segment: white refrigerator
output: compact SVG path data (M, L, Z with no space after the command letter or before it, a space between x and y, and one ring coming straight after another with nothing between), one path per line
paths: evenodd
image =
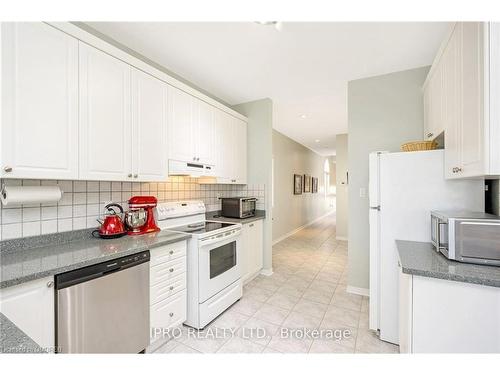
M369 213L370 235L370 287L369 328L375 330L379 330L381 339L395 344L399 343L398 322L398 258L395 240L402 240L430 242L431 234L430 210L464 209L478 211L484 211L484 180L444 180L444 150L434 150L432 151L390 153L386 152L374 152L369 155L369 192L370 208Z

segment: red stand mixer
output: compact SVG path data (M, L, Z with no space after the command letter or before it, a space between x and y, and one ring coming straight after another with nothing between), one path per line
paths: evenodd
M127 235L140 235L160 231L155 221L153 210L157 205L157 199L153 196L134 196L128 200L129 210L125 215L125 222L128 228Z

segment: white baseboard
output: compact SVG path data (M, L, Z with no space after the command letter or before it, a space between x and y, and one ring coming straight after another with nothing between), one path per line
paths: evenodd
M299 227L289 232L282 236L281 236L272 242L272 245L274 245L293 235L303 229L311 225L327 216L332 215L335 211L336 210L332 210L306 224Z
M273 273L273 272L272 268L268 268L270 269L262 269L260 272L261 275L267 276L271 276Z
M351 286L348 285L346 289L347 292L350 293L368 297L369 295L369 289L367 288L362 288Z
M348 241L348 238L341 236L336 236L336 240L347 241Z

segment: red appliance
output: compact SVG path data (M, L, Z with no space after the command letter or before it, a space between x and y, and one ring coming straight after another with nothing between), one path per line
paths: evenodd
M130 198L128 202L130 211L128 212L126 217L132 219L127 221L129 228L128 235L140 235L160 231L155 221L153 210L157 205L157 199L153 196L135 196ZM138 225L129 224L134 222L139 223ZM132 220L133 216L139 219L138 220ZM144 220L141 220L140 218L145 216Z
M93 237L98 237L106 239L117 238L123 236L127 233L122 217L124 212L122 207L118 204L114 203L110 203L104 207L105 211L105 216L104 220L97 220L101 225L99 229L92 232ZM119 210L119 214L115 209L115 208Z

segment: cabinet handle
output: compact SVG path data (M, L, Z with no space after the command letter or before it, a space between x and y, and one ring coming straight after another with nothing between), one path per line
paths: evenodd
M428 133L427 136L427 138L429 138L433 136L435 134L431 133Z
M138 178L138 174L134 174L133 178L134 176L134 178Z
M170 255L173 255L174 253L173 249L172 251L171 249L169 252Z
M193 157L193 161L196 161L196 157Z
M457 167L457 173L461 173L462 172L462 168L461 167Z
M175 270L172 268L170 268L169 271L172 272Z
M133 177L132 173L129 173L128 176L130 178L132 178Z
M11 172L12 172L13 168L12 170L12 167L8 166L5 166L4 169L4 171L8 173Z
M169 290L170 288L171 292L174 288L174 286L170 286Z
M47 281L47 287L52 288L54 284L54 282L53 281L49 281L48 283Z
M170 312L172 313L169 313L169 316L172 317L174 316L174 313Z
M253 227L255 225L253 224L249 224L249 227Z
M196 160L199 161L200 159L198 156Z

